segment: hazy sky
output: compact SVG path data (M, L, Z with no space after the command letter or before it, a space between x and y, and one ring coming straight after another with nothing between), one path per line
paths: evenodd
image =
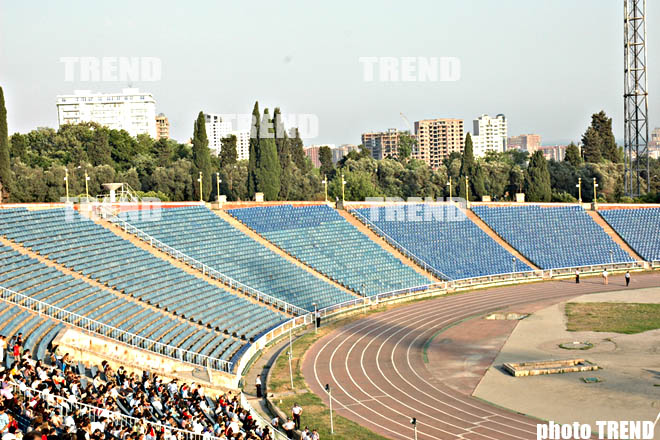
M155 82L134 82L133 86L154 93L158 111L167 114L172 125L172 137L181 141L191 137L194 117L201 110L214 113L249 113L255 100L268 107L279 105L284 113L318 115L320 136L305 143L359 143L362 131L407 128L400 111L412 122L423 118L462 117L471 131L471 120L483 113L504 113L509 121L509 134L540 133L545 144L579 139L593 112L603 109L614 118L615 137L622 139L623 75L623 0L536 0L326 1L150 1L20 1L0 0L0 84L4 87L10 133L25 132L40 126L57 127L55 96L81 89L110 92L128 86L125 82L67 82L61 57L158 57L162 62L162 78ZM458 57L462 65L461 79L456 82L365 82L359 57ZM660 57L660 19L660 3L649 0L647 7L649 61L650 125L660 127Z

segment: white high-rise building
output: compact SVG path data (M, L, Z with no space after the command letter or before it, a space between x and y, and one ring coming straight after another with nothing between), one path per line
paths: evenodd
M151 93L141 92L136 88L126 88L120 93L94 93L88 90L77 90L71 95L57 95L58 122L60 126L67 124L75 124L83 122L95 122L112 129L125 130L133 136L145 133L155 139L157 135L155 101Z
M209 147L215 155L219 155L222 147L221 140L226 137L231 135L235 135L237 139L237 160L245 160L249 159L249 144L250 134L249 130L234 130L231 121L223 119L222 115L218 114L208 114L204 113L205 118L206 130L209 143Z
M472 137L474 154L475 157L481 157L485 155L486 151L505 152L507 147L507 134L508 130L506 117L502 114L499 114L494 118L484 114L473 121L473 133Z

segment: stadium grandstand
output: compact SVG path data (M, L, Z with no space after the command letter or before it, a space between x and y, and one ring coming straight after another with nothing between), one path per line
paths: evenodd
M161 208L157 217L130 215L131 211L103 210L99 218L62 205L47 208L32 206L0 208L0 333L3 337L1 407L8 414L12 432L38 429L50 438L68 438L82 431L91 439L272 439L284 437L252 407L240 389L245 372L258 353L283 336L323 318L392 299L434 295L476 287L569 276L576 267L586 271L643 269L660 260L660 208L600 210L600 214L588 212L580 206L502 205L480 204L467 209L451 204L351 205L342 214L327 204L231 204L223 212L193 203ZM119 344L127 350L165 358L184 367L163 373L144 365L125 365L109 356L106 362L78 358L61 343L60 335L69 330ZM622 240L647 261L638 261L591 215L600 215ZM253 291L283 303L255 298Z

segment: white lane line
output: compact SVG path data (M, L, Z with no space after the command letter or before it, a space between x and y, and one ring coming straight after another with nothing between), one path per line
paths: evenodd
M373 320L367 320L365 324L366 325L360 326L356 324L350 326L350 330L354 330L360 327L363 329L382 323L381 325L388 325L392 323L391 315L396 315L401 314L403 319L409 318L411 316L417 316L433 314L437 316L437 312L434 310L429 310L427 309L421 312L411 314L409 310L394 314L388 314L385 319ZM463 309L473 303L489 303L488 298L484 298L480 296L472 295L475 297L467 298L462 298L460 302L454 301L448 309ZM334 372L332 360L335 358L331 358L330 364L331 375L333 379L342 390L346 393L348 397L356 401L358 400L344 389L337 381ZM394 421L387 417L387 420L398 425L411 429L407 424L402 424ZM372 408L362 405L367 410L376 414L377 415L385 418L382 414L375 412ZM345 338L333 352L333 357L336 352L346 341ZM314 371L317 377L317 382L322 389L322 385L318 379L318 372ZM468 413L464 410L458 409L458 411L466 413L478 418L478 416ZM367 393L356 384L362 393L368 396L370 395ZM503 292L496 297L507 296L507 293ZM329 345L331 341L329 341L321 348L324 349ZM454 415L450 415L451 417L460 419L461 418ZM318 356L315 361L315 370L317 364ZM342 334L338 334L333 340L340 336ZM480 410L484 412L488 413L488 411ZM449 423L444 421L448 425L452 425ZM465 429L461 427L456 427L460 429ZM348 371L349 377L352 377ZM367 419L361 416L359 416L362 418ZM443 422L441 420L435 419L437 420ZM465 421L469 423L471 421ZM456 434L450 433L452 435ZM372 382L369 378L367 378ZM398 411L392 410L396 412ZM399 414L403 414L399 412Z

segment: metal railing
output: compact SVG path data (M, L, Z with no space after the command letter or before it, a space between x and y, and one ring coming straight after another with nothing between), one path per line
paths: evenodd
M52 393L48 394L30 387L20 385L14 382L9 382L15 395L20 394L24 396L27 400L31 396L40 395L42 399L50 408L61 408L63 416L72 415L76 413L87 416L91 422L99 422L106 418L120 423L121 427L131 427L141 424L154 428L154 430L169 433L175 435L180 440L220 440L220 437L198 434L190 431L151 421L147 419L137 418L118 412L82 403L77 401L73 401Z
M660 260L653 260L651 263L651 267L654 268L660 268Z
M284 433L280 431L276 428L257 411L251 406L244 393L242 391L240 394L240 404L242 408L247 410L251 414L253 419L263 428L268 427L271 434L271 439L276 440L287 440L288 438Z
M203 274L222 282L231 288L238 290L254 298L263 303L271 305L285 312L297 316L301 316L310 312L307 310L289 303L283 300L264 293L256 289L246 285L232 278L172 247L166 244L122 219L111 213L109 220L119 226L126 232L135 236L149 245L198 270Z
M70 325L94 335L99 335L138 349L145 350L173 360L221 372L231 373L233 364L227 361L211 357L169 345L131 333L126 331L71 312L0 286L0 298L8 302L37 313L54 319Z
M448 280L451 278L431 266L422 259L410 251L372 222L365 216L355 209L347 211L354 216L369 228L375 231L375 232L403 254L414 261L425 270L433 274L440 279Z

